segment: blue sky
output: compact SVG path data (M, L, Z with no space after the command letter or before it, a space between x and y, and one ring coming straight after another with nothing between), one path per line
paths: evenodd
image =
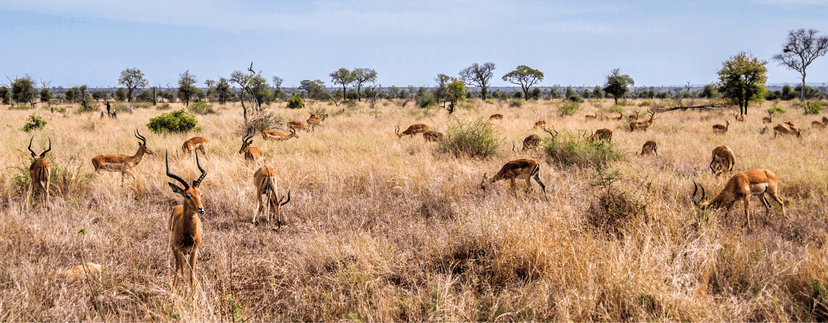
M614 67L631 76L639 87L712 83L723 61L743 50L766 60L780 51L790 29L813 28L828 36L828 0L658 1L455 1L449 0L391 1L205 1L19 0L0 0L0 73L11 78L28 74L39 80L51 81L51 86L116 86L119 74L124 68L138 67L152 84L176 86L180 73L189 70L202 86L205 80L228 76L235 70L245 70L252 60L255 68L268 79L277 75L284 79L283 86L297 86L302 79L319 79L332 86L329 74L340 68L365 67L375 69L381 86L432 86L438 72L456 76L460 70L474 63L495 62L496 68L492 86L507 86L501 76L523 64L545 72L544 85L600 85ZM769 83L799 82L799 74L772 61L767 64ZM828 57L820 57L808 69L808 82L828 82ZM3 76L0 83L9 83Z

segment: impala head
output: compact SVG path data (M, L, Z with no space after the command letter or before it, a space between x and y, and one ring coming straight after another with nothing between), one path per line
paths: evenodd
M296 130L295 128L291 126L290 129L290 137L299 138L297 134L296 136Z
M139 145L145 154L153 155L154 151L148 147L147 148L146 142L146 138L141 135L140 134L136 128L134 135L138 139L142 141L139 144Z
M28 149L30 152L33 159L44 158L47 152L48 153L51 149L51 141L49 138L49 148L41 153L39 156L31 149L32 142L33 140L33 136L30 140L30 145L29 143Z
M484 173L482 182L481 183L481 189L485 191L487 187L487 179L488 181L487 173Z
M705 203L701 202L704 201L705 197L705 191L702 185L697 183L693 180L694 187L694 191L691 197L691 201L698 206L703 209L707 207L709 203ZM700 187L701 189L701 197L697 200L695 199L697 192Z
M401 138L403 135L399 133L399 129L400 130L398 126L395 125L395 134L399 137L397 138Z
M243 154L248 147L252 144L252 140L253 134L252 132L248 130L247 134L243 137L243 143L239 151L239 154Z
M206 214L201 200L201 193L199 187L202 181L208 173L201 167L198 155L198 151L195 151L198 169L200 170L201 174L197 180L193 181L191 186L184 180L180 177L170 172L168 158L168 154L165 154L166 166L166 172L167 176L176 180L183 185L183 188L171 182L168 183L174 193L181 195L184 199L184 209L196 210L201 215Z

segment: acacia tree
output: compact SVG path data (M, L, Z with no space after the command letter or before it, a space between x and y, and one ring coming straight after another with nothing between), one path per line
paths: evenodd
M475 85L481 88L481 95L483 100L486 100L487 96L489 82L493 75L493 71L495 68L495 64L491 62L488 62L481 65L475 63L459 72L461 80L466 84L470 86Z
M620 67L612 70L611 74L607 75L607 79L604 89L603 87L603 91L613 96L616 105L619 98L623 97L629 90L628 86L634 86L634 80L628 75L624 74L620 74Z
M502 77L502 80L518 85L520 85L524 95L524 99L529 99L529 90L531 86L544 80L544 75L541 71L531 68L525 65L520 65L514 70L508 73Z
M741 52L722 63L724 67L718 72L719 78L719 91L723 97L730 99L733 103L739 105L740 109L740 115L746 115L749 102L755 100L759 100L765 92L764 85L767 79L766 75L767 69L765 66L768 61L762 61L745 52Z
M37 97L33 79L30 75L27 74L23 77L19 77L12 81L10 79L11 85L11 95L13 100L19 103L30 103L34 107L35 102L36 102L35 98Z
M188 108L189 101L192 96L196 93L198 89L193 85L197 83L196 77L188 72L190 71L188 70L184 72L186 73L180 74L178 97L183 101Z
M144 78L144 74L137 68L133 67L132 69L128 68L122 71L117 84L123 85L126 89L127 100L131 102L133 91L137 88L143 88L148 86L148 81Z
M357 87L357 92L358 100L361 101L360 91L362 87L365 83L373 83L377 81L377 73L375 70L367 68L355 68L352 72L353 78L353 82Z
M223 77L220 77L215 89L217 95L219 100L220 104L226 104L226 101L232 97L233 93L230 89L230 86L227 79Z
M787 42L783 47L783 53L774 55L772 59L779 62L779 65L783 65L800 73L802 77L802 88L805 88L806 69L817 57L825 55L828 50L828 37L824 36L814 36L819 31L812 29L807 30L803 29L789 31ZM805 101L805 91L800 91L800 97L801 101Z
M449 109L448 107L449 114L453 113L456 105L457 101L465 99L464 95L466 87L464 82L456 78L452 78L452 82L448 83L445 88L446 88L446 97L449 102Z
M333 84L340 84L343 86L342 93L342 97L344 101L346 90L346 85L353 83L355 81L355 77L354 73L343 67L336 71L330 74Z
M281 90L281 86L283 82L283 80L281 77L277 76L273 76L272 78L272 82L273 82L275 88Z

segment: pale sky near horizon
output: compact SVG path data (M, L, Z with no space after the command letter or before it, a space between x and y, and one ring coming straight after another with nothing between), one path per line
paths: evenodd
M713 83L723 61L744 50L768 62L768 83L798 83L801 76L769 59L780 51L790 29L819 29L819 35L828 36L828 0L654 1L431 1L214 1L131 1L91 0L69 1L41 0L0 0L0 84L8 84L8 79L29 74L36 80L51 80L51 86L71 87L86 84L92 87L116 86L121 70L137 66L152 85L177 86L179 75L188 69L202 87L206 79L228 78L234 70L245 70L250 63L270 81L273 75L284 78L283 86L296 86L305 79L324 81L327 86L333 86L329 74L340 68L368 67L377 71L381 86L435 86L434 78L440 73L453 76L472 63L495 62L493 86L511 85L501 80L502 75L525 64L546 74L541 86L602 85L607 74L615 67L634 78L636 86L668 86ZM808 69L807 82L828 82L828 57L819 57Z

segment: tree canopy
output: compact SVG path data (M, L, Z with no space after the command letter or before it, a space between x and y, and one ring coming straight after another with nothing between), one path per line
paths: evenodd
M544 75L541 71L531 68L525 65L520 65L514 70L506 74L501 79L517 85L520 85L524 95L523 98L529 98L529 90L531 86L544 80Z
M353 82L357 87L358 100L362 101L361 100L360 90L364 84L369 83L375 83L377 80L377 73L375 70L367 68L356 68L352 71L353 77Z
M346 90L346 86L354 82L355 81L355 77L354 73L343 67L336 71L330 74L333 84L338 84L342 85L342 95L344 101Z
M459 72L460 78L466 85L475 85L481 88L481 96L484 101L487 97L488 87L490 80L493 76L493 71L495 68L495 63L489 62L480 65L475 63Z
M607 79L604 89L603 87L603 91L613 96L615 104L617 104L618 99L622 97L629 92L628 86L632 86L635 84L633 79L628 75L620 73L620 68L616 68L611 71L611 74L607 75Z
M131 102L133 91L137 88L142 88L147 86L148 84L147 80L144 78L144 74L137 68L133 67L134 68L128 68L122 71L117 84L123 85L126 89L127 100Z
M767 70L766 65L768 61L762 61L745 52L742 52L723 62L722 69L718 72L719 78L718 90L722 96L729 99L740 107L740 114L744 115L747 114L747 107L750 101L761 99L765 91L764 85L767 80L766 74Z
M824 56L828 50L828 37L824 36L820 37L815 35L819 31L812 29L807 30L803 29L789 31L787 42L783 47L783 53L774 55L772 59L779 62L779 65L783 65L800 73L802 77L802 87L805 87L806 69L814 60L820 56ZM801 101L805 101L805 91L800 91L800 97Z
M182 74L180 74L178 93L178 97L183 101L184 101L186 106L188 107L190 99L197 91L198 89L193 85L197 83L197 80L195 76L189 73L189 69Z

